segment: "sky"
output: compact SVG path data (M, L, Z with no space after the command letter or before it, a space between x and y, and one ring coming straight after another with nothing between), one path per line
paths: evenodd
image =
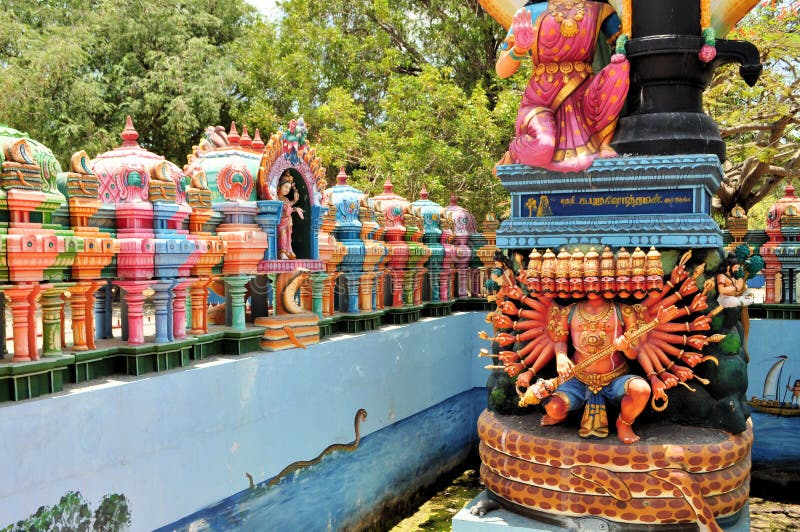
M277 0L245 0L250 4L254 6L263 14L268 16L268 18L276 18L276 13L277 9L276 6Z

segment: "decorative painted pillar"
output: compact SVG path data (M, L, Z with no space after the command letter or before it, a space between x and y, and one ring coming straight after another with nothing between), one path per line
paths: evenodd
M404 279L405 273L403 270L393 269L391 270L392 284L392 307L399 307L403 306Z
M309 310L313 308L313 298L314 294L313 289L313 284L308 280L300 286L300 304L301 308L305 310Z
M265 260L278 260L277 249L278 245L277 240L277 226L280 219L283 207L283 201L279 200L260 200L256 202L258 209L258 216L255 217L255 221L262 230L267 235L268 245L265 255Z
M70 300L72 329L73 333L73 349L77 351L85 351L89 349L87 342L87 328L86 324L87 304L87 294L92 288L92 282L82 281L70 289L72 296Z
M327 277L323 281L323 289L322 293L323 307L323 317L332 317L335 311L335 289L337 280L340 274L339 272L334 272L332 273L326 273Z
M403 280L403 302L408 306L414 306L414 282L415 274L412 270L404 273Z
M152 281L141 280L143 281L114 281L114 284L120 287L125 292L122 298L122 306L124 314L123 325L123 339L127 341L129 345L141 345L144 343L143 320L143 307L145 299L143 292L151 285Z
M89 349L91 350L96 348L95 339L96 339L95 326L95 317L96 299L95 295L99 289L107 287L107 283L104 279L90 282L90 289L86 292L85 313L86 342Z
M312 302L311 309L319 318L323 318L323 304L324 292L326 284L325 281L328 276L325 272L315 272L310 275L312 290Z
M414 305L418 306L422 304L422 295L424 283L425 271L423 270L418 270L415 277L414 284Z
M199 335L208 333L207 320L207 311L208 287L212 281L211 277L197 279L191 286L190 291L192 322L192 326L191 331L193 335Z
M4 358L7 353L6 342L5 340L6 336L5 311L5 296L0 290L0 317L4 318L0 320L0 359Z
M113 289L107 280L102 280L98 282L98 289L96 292L94 302L95 339L106 339L113 338L112 327L113 309L112 311L113 295Z
M782 304L796 304L794 290L795 280L795 268L785 268L781 270L781 274L783 297Z
M186 306L187 292L189 287L198 279L190 278L188 279L181 279L176 282L173 288L174 297L173 304L172 327L173 339L183 339L187 337L186 328L187 319L186 314Z
M245 311L245 302L244 297L246 293L245 286L251 277L248 276L228 276L223 279L226 287L226 303L230 311L226 313L226 324L236 330L246 330ZM229 313L229 322L227 320Z
M372 299L373 291L373 282L374 275L370 273L365 273L361 278L358 289L359 291L359 307L364 310L369 310L374 308L372 304L373 298Z
M153 300L155 308L156 332L155 343L166 343L174 340L173 331L173 321L169 311L172 309L173 294L172 289L175 281L171 279L155 281L151 286L154 291Z
M386 271L383 267L377 271L375 282L375 289L374 291L376 295L375 302L375 310L385 310L385 287Z
M43 346L42 353L44 357L61 355L62 347L62 316L64 301L62 297L65 290L69 285L59 283L58 285L52 285L46 286L41 296L41 302L43 329Z
M34 285L22 283L13 286L4 291L5 295L10 299L10 304L12 315L14 351L13 362L21 362L34 360L38 360L38 354L35 350L31 351L29 347L28 335L29 325L28 318L30 305L29 296L33 292Z
M36 282L28 296L28 313L27 317L28 323L28 341L29 355L33 361L39 359L37 347L37 321L36 317L37 311L37 300L40 293L40 285Z
M347 302L348 306L347 311L349 313L357 313L360 311L359 302L359 285L361 277L361 274L357 272L346 272L344 274L347 287L347 294L348 298Z

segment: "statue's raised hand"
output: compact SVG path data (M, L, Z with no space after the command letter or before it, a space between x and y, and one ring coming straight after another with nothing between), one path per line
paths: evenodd
M694 331L709 330L711 322L711 317L707 315L702 315L693 320L690 326L691 330Z
M531 370L522 373L517 377L516 386L519 393L522 389L526 389L530 387L533 378L536 374Z
M668 400L667 396L665 392L667 386L659 378L654 375L649 378L652 392L653 400L661 400L663 401Z
M533 45L535 38L532 21L531 14L529 10L522 8L514 16L512 24L512 31L513 31L515 47L522 50L526 51L530 50Z
M672 373L682 382L685 382L690 379L694 377L694 373L690 369L680 365L675 364L671 369Z
M556 356L556 362L558 375L563 378L567 378L571 376L574 368L574 364L568 357L565 353L558 353Z

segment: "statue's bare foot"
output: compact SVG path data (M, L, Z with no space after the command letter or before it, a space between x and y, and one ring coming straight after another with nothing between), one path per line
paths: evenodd
M499 509L501 507L497 502L485 496L475 504L470 510L471 515L483 516L487 513L493 510Z
M512 164L515 162L514 161L510 152L511 151L506 151L503 156L498 162L497 164L500 165Z
M510 151L506 151L502 158L497 162L492 170L493 175L496 177L497 175L497 170L499 166L506 165L514 164Z
M618 153L614 149L607 145L604 145L599 148L598 157L602 159L610 158L614 158L618 156Z
M616 423L618 438L620 441L626 444L632 444L638 442L640 438L632 429L631 423L629 423L622 419L622 417L619 417Z
M563 422L567 415L561 417L557 417L549 415L550 414L546 414L541 418L540 426L546 426L555 425Z

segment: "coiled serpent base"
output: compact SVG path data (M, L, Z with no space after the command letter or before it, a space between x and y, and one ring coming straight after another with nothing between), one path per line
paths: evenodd
M481 477L487 488L500 502L507 501L526 509L566 518L593 516L620 523L647 525L675 525L695 523L702 530L722 530L715 520L734 515L743 508L749 497L750 450L752 445L752 424L743 434L736 435L705 429L697 429L695 442L685 437L690 428L673 426L671 431L663 431L634 445L614 444L599 440L580 440L571 433L567 436L551 427L538 427L539 415L519 416L501 416L484 410L478 421L482 464Z

